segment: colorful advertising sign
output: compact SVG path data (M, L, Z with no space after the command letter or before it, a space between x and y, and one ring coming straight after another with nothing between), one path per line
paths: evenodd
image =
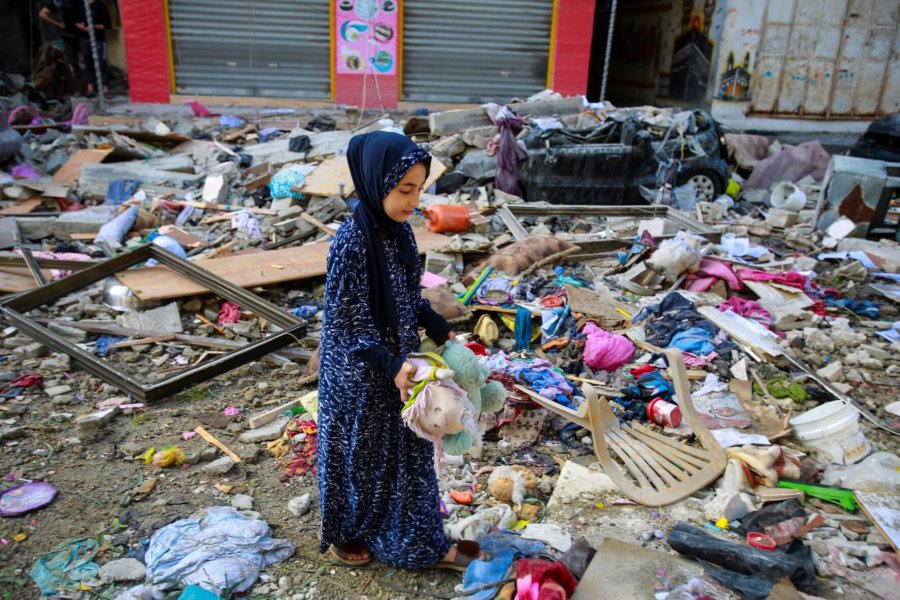
M338 74L361 74L396 75L397 71L398 0L335 0L335 30L336 70Z

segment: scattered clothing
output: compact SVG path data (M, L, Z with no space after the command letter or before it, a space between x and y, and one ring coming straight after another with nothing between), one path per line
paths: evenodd
M627 337L608 332L591 322L585 326L583 332L587 337L584 354L584 361L587 366L594 370L613 371L632 360L635 350L635 346Z
M186 585L195 584L221 595L227 591L238 594L250 589L257 580L262 569L287 559L295 552L294 544L287 540L273 538L268 524L262 520L247 517L231 507L214 506L207 509L203 518L182 519L160 529L151 537L145 557L148 581L166 589L178 582Z

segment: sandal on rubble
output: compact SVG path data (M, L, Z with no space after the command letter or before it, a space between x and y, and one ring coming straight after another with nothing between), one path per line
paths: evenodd
M462 540L455 544L456 549L456 553L453 561L442 561L436 564L435 568L452 570L464 573L473 560L486 560L486 558L481 552L479 544L477 542Z
M349 558L349 554L359 554L363 551L369 552L362 542L356 541L345 543L342 547L335 545L329 546L329 552L331 556L341 563L346 565L355 567L368 565L372 560L371 556L366 559L353 559Z

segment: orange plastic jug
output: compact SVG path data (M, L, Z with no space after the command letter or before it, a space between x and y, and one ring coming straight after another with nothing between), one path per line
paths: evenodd
M428 227L431 231L439 233L458 233L466 231L471 225L468 208L464 206L438 204L423 210Z

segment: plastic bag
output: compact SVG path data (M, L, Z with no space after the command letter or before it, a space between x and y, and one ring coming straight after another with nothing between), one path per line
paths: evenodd
M857 491L892 494L900 494L900 458L887 452L878 452L871 455L861 462L850 466L831 464L825 471L822 484L843 487Z
M702 562L712 576L725 585L739 592L744 599L762 600L768 596L774 584L787 575L799 590L808 590L815 584L816 578L811 549L796 540L785 550L768 551L720 539L686 523L678 523L670 532L667 540L671 548L684 555L696 558Z

